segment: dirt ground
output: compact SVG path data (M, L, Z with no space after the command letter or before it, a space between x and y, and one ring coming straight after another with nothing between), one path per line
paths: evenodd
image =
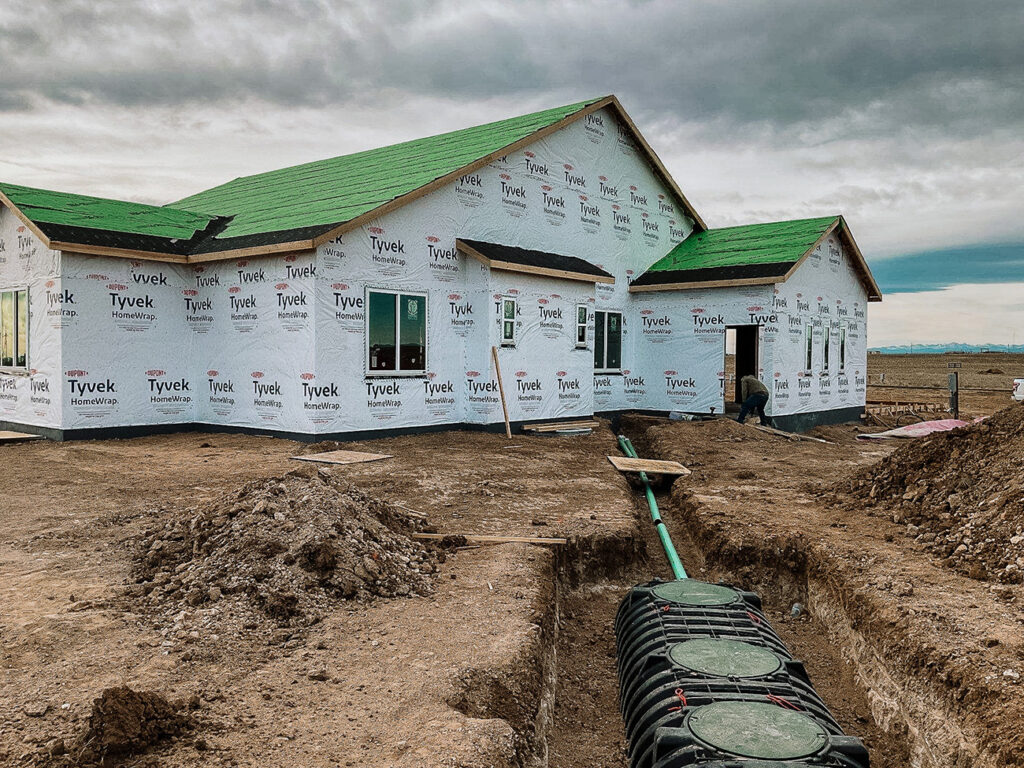
M626 758L617 698L612 620L619 601L631 584L669 574L640 495L604 458L618 449L607 425L588 437L532 437L453 432L344 444L304 444L272 438L194 433L127 440L0 445L0 733L0 765L69 766L100 693L117 685L159 693L179 708L185 724L144 752L108 762L126 766L440 766L474 768L548 764L555 768L625 768ZM888 455L895 446L855 441L858 425L818 429L829 444L788 440L724 421L691 424L626 416L621 426L645 457L678 459L694 472L659 491L663 514L692 577L726 580L761 592L773 624L807 670L844 729L868 743L874 766L1020 766L1019 741L1024 728L1024 586L975 581L951 570L886 516L833 505L830 489ZM337 448L392 454L383 462L325 467L328 474L429 523L438 532L567 538L566 546L510 544L437 550L431 589L421 596L377 597L362 594L329 608L308 626L231 625L216 601L187 605L169 620L132 596L139 541L214 504L221 495L251 481L278 477L299 465L290 456Z
M959 363L961 417L972 417L990 414L1011 403L1012 382L1014 378L1024 377L1024 355L1001 353L956 355L868 355L868 389L867 396L869 401L908 401L949 405L948 374L953 371L947 366L951 363ZM920 389L919 387L937 387L942 389Z

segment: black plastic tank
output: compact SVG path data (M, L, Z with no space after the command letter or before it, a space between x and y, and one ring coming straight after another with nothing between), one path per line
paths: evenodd
M761 760L767 765L810 765L840 768L867 768L869 756L859 740L846 736L815 691L801 662L795 660L765 618L758 595L725 585L686 579L666 582L656 581L634 587L622 601L616 619L620 697L632 768L664 768L682 766L742 765L752 768Z

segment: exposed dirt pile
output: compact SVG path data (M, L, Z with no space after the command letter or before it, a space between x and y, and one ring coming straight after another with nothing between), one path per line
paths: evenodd
M161 741L176 736L189 726L188 707L184 702L173 703L154 691L136 691L126 686L107 688L94 700L85 731L65 752L63 748L50 750L52 760L44 760L44 764L87 766L119 764L118 757L140 754Z
M1024 408L1015 405L1000 411L984 422L906 444L890 456L837 488L841 502L867 506L906 527L906 533L945 561L946 565L973 578L1013 583L1024 581Z
M268 618L282 627L299 627L317 622L331 606L341 600L431 593L438 557L407 535L426 526L425 521L364 493L313 465L304 465L280 477L249 482L236 490L147 531L136 541L135 582L127 588L128 594L169 616L185 609L211 609L238 619L250 630Z

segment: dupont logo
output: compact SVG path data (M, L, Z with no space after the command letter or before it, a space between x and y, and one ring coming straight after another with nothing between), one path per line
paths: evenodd
M56 283L52 280L48 280L45 284L46 289L47 288L52 288L55 284Z
M779 372L775 372L773 377L777 379L781 377L781 373Z
M512 288L514 289L508 289L508 294L513 295L518 295L520 290Z
M622 373L624 376L628 376L631 372L631 370L627 369L623 369Z
M314 374L309 372L305 372L300 375L300 379L304 381L310 381L315 378Z
M527 157L532 159L536 157L535 153L531 151L527 150L528 151L524 151L524 155Z
M654 311L650 309L645 309L640 312L641 316L646 316L653 315Z
M439 242L440 242L440 238L432 235L426 237L426 241L429 243L433 243L435 244Z
M543 305L547 305L549 302L549 300L545 298L542 298L538 299L538 304Z
M427 372L426 376L428 380L434 380L437 376L436 372Z
M298 257L296 255L292 254L285 257L284 261L288 263L292 263L296 261Z
M615 211L617 211L621 210L621 206L617 203L612 205L612 209Z
M331 285L333 290L348 290L349 286L343 283L335 283Z
M564 371L560 371L556 372L556 376L559 378L564 378L567 374L567 372L563 370Z
M110 283L106 286L108 290L122 291L127 289L127 285L116 283Z
M19 233L23 233L26 231L26 227L24 225L17 227L17 232Z
M755 312L759 312L763 310L763 307L754 305L756 306L751 306L747 308L747 311L751 313Z
M476 378L480 376L480 372L473 370L469 371L466 371L466 374L467 378Z
M288 289L289 285L286 283L279 283L275 285L275 289L281 291L279 290L284 290Z
M461 300L462 296L457 293L452 293L448 295L448 301L457 301ZM494 298L500 298L500 294L496 294Z
M580 194L579 197L580 200L585 202L589 199L588 198L586 195Z
M635 271L631 269L627 269L626 273L627 277L632 277L635 273Z
M505 181L511 181L512 178L510 174L505 173L501 173L500 175L499 173L499 178Z
M675 376L677 375L677 371L673 370L666 370L665 372L664 370L664 375L668 377L671 376Z
M93 273L86 276L86 279L100 281L108 281L110 278L105 275Z
M207 376L212 377L216 377L219 375L219 371L215 370L208 370L207 372Z
M228 292L232 294L236 294L241 292L241 288L238 286L233 286L228 289Z
M695 315L703 314L706 310L702 308L693 308L695 309L691 309L691 313Z
M527 372L523 370L520 370L515 372L515 376L518 378L523 378L527 376Z
M382 227L376 226L372 226L367 228L368 232L375 235L383 235L385 231Z
M563 168L567 171L573 171L574 167L570 164L566 163L567 164L563 164Z
M259 371L255 371L251 373L251 378L258 380L259 379L263 378L265 374L263 372Z
M549 185L545 184L541 186L542 191L547 192L551 192L553 189L553 187Z
M83 370L73 369L65 372L65 376L69 378L80 378L88 376L88 372Z
M243 268L247 266L249 262L246 260L240 260L236 262L236 267L241 268Z
M162 376L166 374L166 371L158 369L154 369L146 372L146 376Z

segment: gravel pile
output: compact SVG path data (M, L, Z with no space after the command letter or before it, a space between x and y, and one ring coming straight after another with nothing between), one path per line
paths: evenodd
M837 490L841 500L870 508L907 527L905 532L957 571L977 579L1014 583L1024 582L1024 407L1015 405L1000 411L982 423L912 441Z
M172 632L183 628L196 613L205 615L204 627L236 622L248 630L269 622L282 628L309 626L341 601L428 594L432 592L438 557L407 535L426 526L425 520L365 494L312 464L305 464L283 476L254 482L146 531L135 543L134 581L125 589L129 597L169 618Z

